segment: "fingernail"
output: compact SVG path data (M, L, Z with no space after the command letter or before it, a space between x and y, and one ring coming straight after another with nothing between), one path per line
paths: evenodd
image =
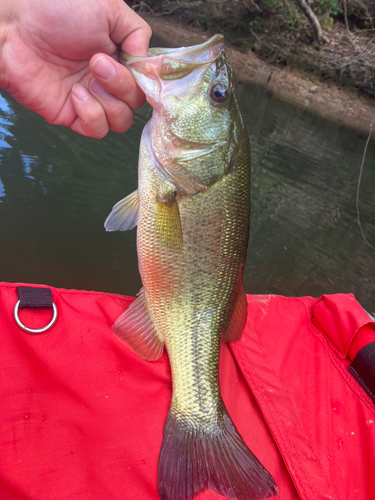
M73 95L78 99L81 101L85 101L89 99L90 98L90 94L86 88L79 84L77 84L73 86L72 91Z
M105 97L109 95L109 94L99 82L94 78L92 78L90 82L90 90L91 90L100 97Z
M116 69L114 65L106 57L102 56L95 60L95 61L93 65L93 71L94 71L96 75L102 79L110 81L111 80L115 77L116 73Z

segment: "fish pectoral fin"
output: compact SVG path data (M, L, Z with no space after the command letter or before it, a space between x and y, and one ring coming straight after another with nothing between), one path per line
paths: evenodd
M177 250L181 249L182 245L182 230L179 210L176 198L173 192L157 200L155 219L156 233L161 242L169 248Z
M247 302L246 295L243 284L241 281L240 287L234 307L232 315L228 327L224 330L222 334L222 338L223 342L234 342L240 340L241 336L246 324L247 318Z
M116 230L124 231L129 230L135 227L138 222L139 200L138 193L138 189L123 199L118 202L113 208L110 214L107 218L104 224L106 231L118 231Z
M149 361L154 361L160 358L163 353L164 347L164 341L157 332L150 317L143 288L142 288L139 293L137 298L130 306L117 320L113 326L113 330L120 341L124 343L133 350L136 354Z

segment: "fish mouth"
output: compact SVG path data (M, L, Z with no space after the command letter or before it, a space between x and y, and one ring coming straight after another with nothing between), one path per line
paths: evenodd
M222 50L224 42L224 36L220 34L216 34L206 41L200 44L187 47L169 48L150 48L148 51L146 56L132 56L121 51L120 57L127 63L130 64L143 61L148 58L162 55L168 55L187 60L193 59L195 61L201 57L206 58L207 54L207 51L213 51L217 48L219 53Z
M208 40L200 44L192 46L187 47L169 48L150 48L147 55L151 55L178 54L185 58L193 56L196 60L197 55L204 52L209 49L217 45L223 45L224 41L224 36L221 34L216 34Z
M188 47L170 48L153 48L149 49L146 56L131 56L121 51L120 57L123 64L131 70L143 73L147 72L149 77L153 74L164 80L180 79L197 69L207 67L213 63L220 55L224 48L224 37L220 34L216 34L208 40L200 44Z

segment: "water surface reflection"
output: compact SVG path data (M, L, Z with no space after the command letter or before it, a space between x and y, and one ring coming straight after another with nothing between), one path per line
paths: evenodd
M356 190L360 166L366 138L359 134L294 108L254 89L254 93L258 93L258 99L247 100L245 96L252 89L242 88L241 99L252 139L253 153L252 215L251 237L245 276L246 290L252 293L279 293L287 295L319 295L323 293L352 292L369 310L374 310L375 274L375 252L364 243L356 219ZM374 216L375 212L375 140L369 146L360 194L361 218L367 238L375 244Z

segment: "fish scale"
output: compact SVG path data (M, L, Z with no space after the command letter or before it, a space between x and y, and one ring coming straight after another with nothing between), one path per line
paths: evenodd
M225 55L222 37L217 35L199 46L177 49L150 49L147 58L126 56L126 64L154 108L152 119L146 126L141 137L138 191L117 204L105 223L107 230L129 229L137 223L137 244L139 267L143 288L137 299L114 324L114 330L120 339L146 360L158 359L166 347L170 361L173 386L172 400L165 427L159 462L159 493L161 500L190 500L207 488L232 499L253 499L268 498L278 492L272 478L247 447L231 420L221 397L218 376L220 341L238 341L246 321L247 307L242 275L246 257L249 232L250 188L250 146L235 91L231 67Z

